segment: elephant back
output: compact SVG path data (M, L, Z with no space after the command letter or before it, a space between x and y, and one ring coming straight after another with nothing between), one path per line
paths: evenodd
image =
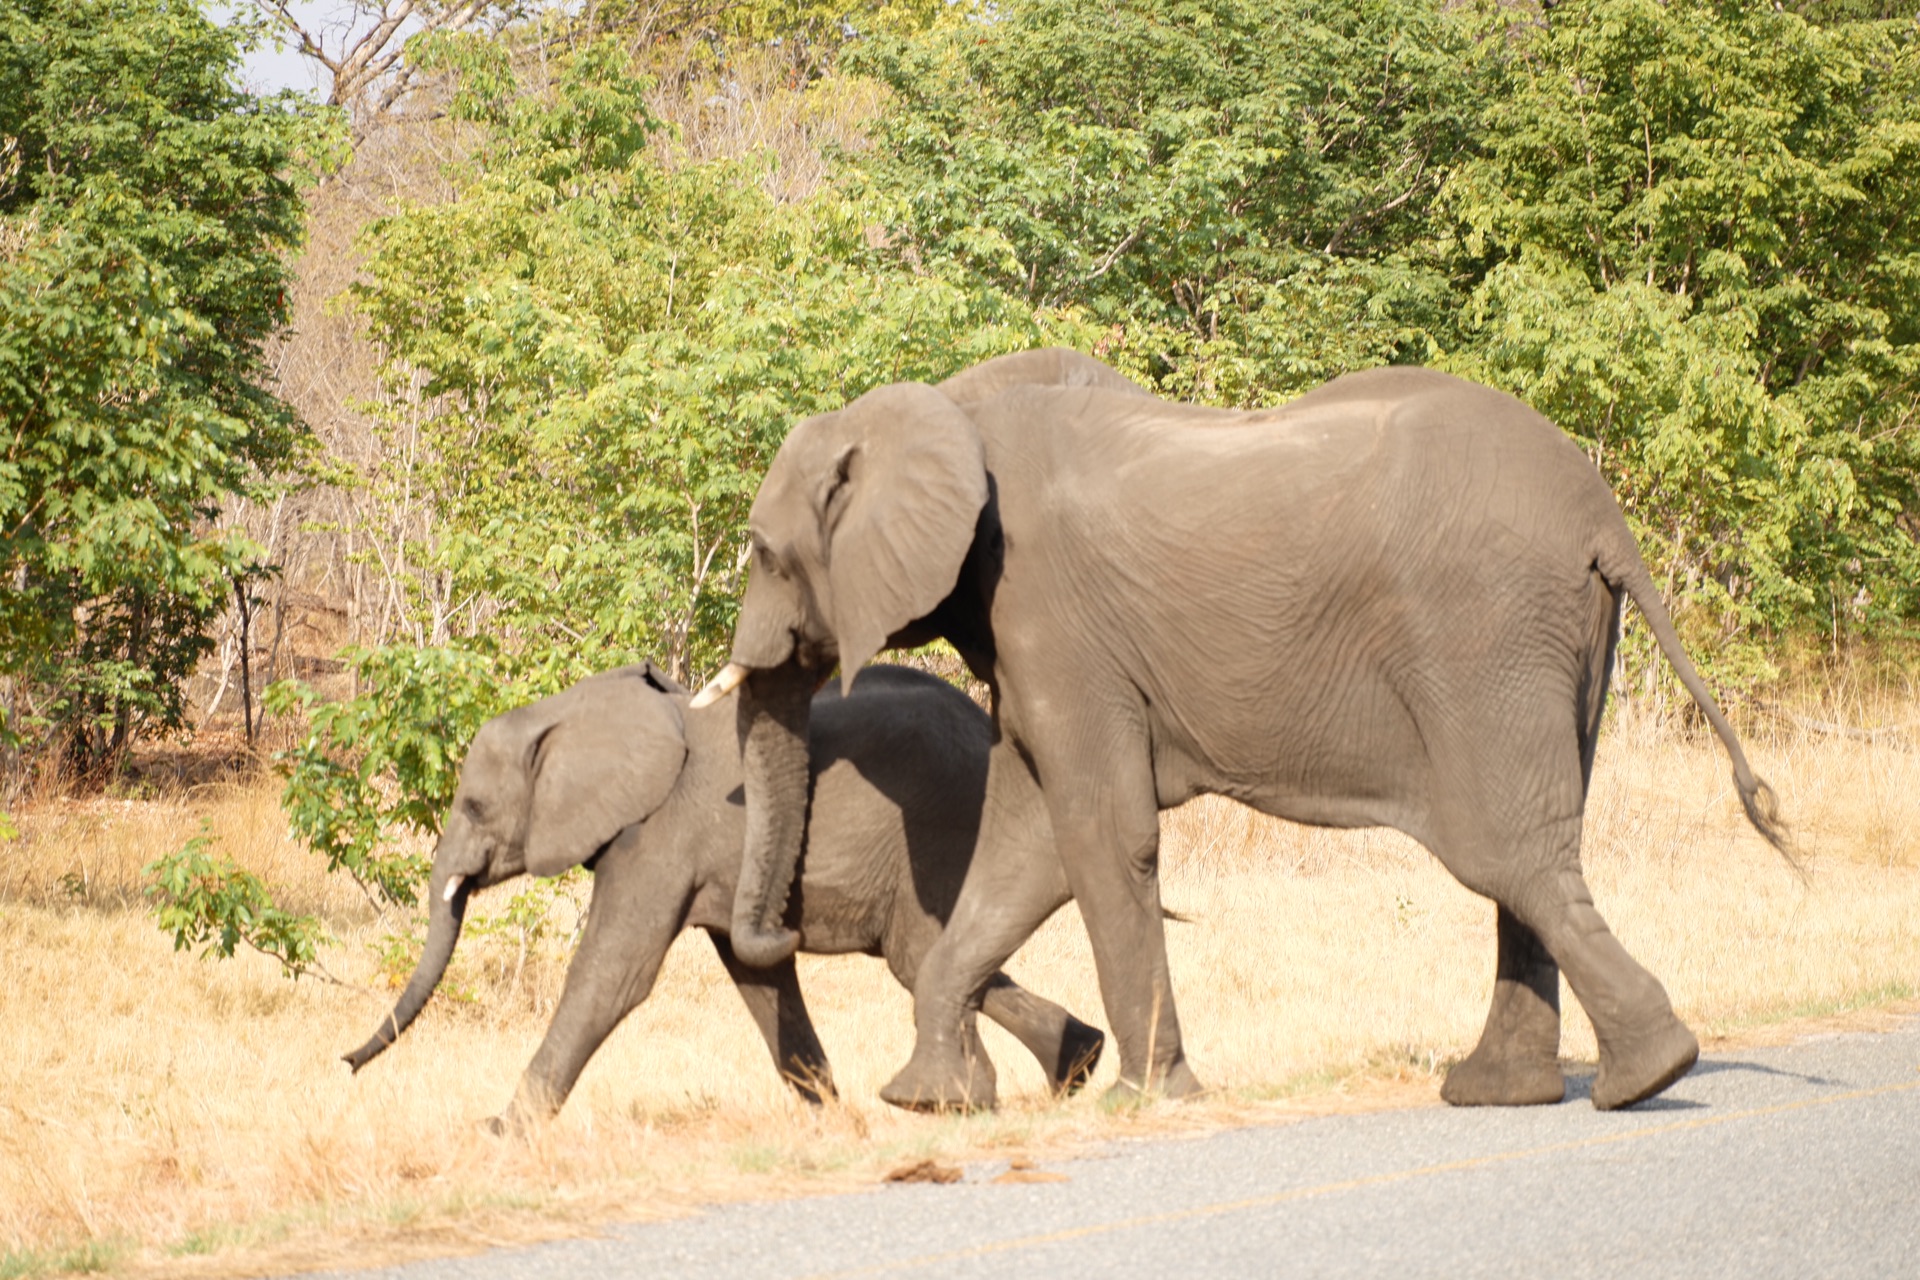
M1092 387L1146 396L1150 394L1137 384L1093 357L1065 348L1044 348L1008 354L985 361L938 383L938 389L956 404L963 407L992 397L1012 388L1025 386Z
M813 700L810 728L810 752L814 776L840 761L851 763L868 779L893 781L893 775L914 775L930 768L951 771L954 783L977 771L983 785L992 732L990 717L964 693L939 677L912 668L879 664L860 669L851 694L843 694L837 681L824 688Z

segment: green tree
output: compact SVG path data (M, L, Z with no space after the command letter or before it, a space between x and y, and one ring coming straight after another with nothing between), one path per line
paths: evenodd
M1478 158L1461 167L1450 193L1471 249L1493 265L1478 285L1457 367L1519 392L1588 444L1680 596L1708 606L1699 622L1728 637L1743 627L1893 623L1914 616L1920 561L1912 536L1920 394L1920 31L1910 22L1810 23L1776 7L1684 0L1571 0L1539 22L1514 25L1509 13L1488 8L1479 81L1488 87Z
M448 204L406 209L370 228L368 282L355 296L386 354L392 412L424 415L422 460L408 479L436 496L437 537L412 557L429 571L451 574L458 595L484 602L484 624L452 638L532 661L563 651L573 674L648 655L685 680L716 665L729 634L745 543L745 514L765 463L792 422L891 379L941 376L975 359L1040 342L1052 330L1016 299L880 263L865 236L875 217L866 206L832 190L802 204L780 205L764 192L760 159L695 161L677 153L646 106L647 83L629 54L612 42L593 42L560 59L551 83L526 85L502 45L449 37L426 54L458 77L453 113L474 131L471 154L449 172L456 194Z
M326 974L317 957L318 948L330 940L317 917L295 915L275 906L263 881L229 859L210 851L213 838L204 819L201 832L175 853L158 858L144 866L150 908L161 930L172 935L176 952L203 945L202 957L231 958L241 943L276 961L287 976L296 979L310 971Z
M292 176L298 149L323 141L322 124L287 100L254 100L235 88L236 40L190 6L159 0L0 0L0 432L0 673L14 681L17 720L4 730L55 733L82 771L111 763L141 727L177 724L184 680L208 645L207 626L237 576L257 567L260 549L213 531L210 520L227 496L251 491L293 459L302 433L289 409L264 388L263 343L285 323L286 252L299 240L303 207Z
M904 258L955 265L1038 308L1076 306L1106 329L1099 351L1180 396L1234 404L1271 403L1352 367L1428 355L1447 318L1447 279L1431 247L1431 212L1453 160L1469 143L1474 104L1465 34L1430 0L1371 0L1354 6L1275 0L1018 0L978 20L948 24L918 39L879 39L856 51L856 63L889 83L898 98L879 123L872 180L904 201L893 241Z
M1097 350L1172 394L1226 404L1268 404L1346 370L1395 360L1435 363L1514 390L1589 445L1701 639L1809 625L1897 626L1919 609L1915 429L1920 423L1920 222L1920 35L1873 4L1747 5L1690 0L1575 0L1543 8L1392 0L1333 7L1300 0L1014 0L983 20L962 20L915 37L871 40L854 57L896 91L872 156L855 161L904 213L889 229L900 259L986 282L1035 306L1074 306L1104 329Z
M267 706L277 714L304 713L310 728L306 739L279 758L288 780L282 799L291 830L326 859L328 871L347 873L375 905L411 905L430 868L425 858L395 849L396 838L439 834L442 817L453 800L467 745L484 721L543 690L537 673L519 683L502 677L485 657L450 649L397 646L348 654L363 691L355 698L324 704L296 683L281 682L268 689Z
M792 423L891 380L938 378L985 357L1082 333L1071 314L1043 315L983 284L912 271L874 249L868 229L884 222L872 200L831 189L789 205L767 195L763 158L692 160L649 111L643 66L614 40L591 40L538 64L517 62L512 45L447 35L415 48L422 68L448 74L463 157L448 167L449 201L402 209L368 228L366 280L353 297L386 357L381 413L419 429L411 465L364 477L431 495L433 535L406 551L422 585L416 607L451 596L469 607L431 629L446 643L354 655L366 691L346 703L311 710L312 735L287 756L286 808L307 842L386 901L409 901L424 864L383 851L396 836L436 831L470 738L486 716L622 662L649 656L689 685L720 664L730 638L746 549L746 513L767 462ZM289 711L303 695L280 686L268 705Z

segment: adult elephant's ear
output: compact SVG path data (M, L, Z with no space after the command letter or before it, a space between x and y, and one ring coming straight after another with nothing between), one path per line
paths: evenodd
M680 704L648 679L645 667L629 667L592 678L571 689L557 715L532 744L532 790L526 840L526 870L531 875L551 877L586 861L624 828L647 817L665 800L678 779L687 751Z
M837 642L844 692L850 692L855 673L880 650L890 635L933 610L954 589L989 493L983 444L973 420L937 389L919 383L899 383L871 391L841 412L853 430L831 461L819 501L827 552L828 597L823 603Z

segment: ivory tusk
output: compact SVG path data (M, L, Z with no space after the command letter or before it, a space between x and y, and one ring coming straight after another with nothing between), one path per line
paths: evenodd
M454 897L464 880L464 876L457 874L448 879L443 891L443 901L451 903Z
M703 688L690 700L689 707L697 709L711 705L735 691L750 673L749 669L737 663L730 662Z

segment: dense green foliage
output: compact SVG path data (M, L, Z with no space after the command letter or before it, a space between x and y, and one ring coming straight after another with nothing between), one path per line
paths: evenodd
M1569 0L1550 6L1417 0L1002 0L991 5L783 0L702 16L700 73L724 82L729 56L779 42L799 102L879 81L885 101L819 187L770 181L779 156L680 137L648 104L665 57L623 6L514 6L524 20L493 37L438 33L408 51L435 110L417 123L447 159L433 192L365 229L365 274L349 300L383 360L378 414L395 445L354 479L432 513L410 525L392 574L430 647L356 652L361 696L331 707L284 687L272 705L306 713L312 734L290 757L289 805L302 834L381 902L409 902L424 864L389 851L397 834L435 831L469 736L494 710L642 655L692 683L722 657L740 585L746 507L791 423L895 378L935 379L995 353L1056 341L1094 351L1170 396L1243 407L1273 404L1340 372L1383 362L1430 363L1514 391L1579 439L1617 492L1694 648L1724 680L1765 678L1769 646L1799 632L1908 637L1920 610L1920 16L1891 0ZM264 382L263 343L285 323L286 257L300 237L299 157L326 149L319 116L232 89L237 36L166 0L0 0L0 672L14 717L0 729L58 737L87 768L111 758L140 726L174 724L212 614L262 552L216 530L215 511L290 470L304 436ZM205 867L181 882L227 885L201 906L247 895Z
M745 555L745 514L765 466L791 423L888 381L938 378L985 357L1080 333L1067 318L1037 311L991 289L878 265L864 232L879 220L868 201L831 189L802 204L781 205L764 192L760 159L693 162L676 150L646 106L647 82L630 54L609 41L587 42L556 60L549 81L529 86L501 46L456 35L421 53L457 78L453 114L467 130L465 155L450 167L451 202L402 210L370 227L368 280L354 297L386 355L393 412L413 415L424 448L407 482L431 494L434 537L410 549L410 559L451 582L454 594L488 601L484 627L454 637L455 647L359 654L360 697L312 712L312 736L285 760L294 825L319 851L391 900L409 900L425 865L377 853L394 834L435 832L468 739L489 714L599 669L650 656L686 682L717 666L729 639ZM271 705L287 709L302 694L281 690Z
M1077 305L1104 328L1100 353L1154 379L1167 394L1222 403L1269 404L1353 367L1431 356L1449 284L1435 242L1435 204L1450 169L1470 143L1473 106L1468 32L1429 2L1394 0L1335 6L1303 0L1052 0L999 7L996 20L955 24L912 40L872 41L854 60L890 84L897 101L879 123L880 152L865 165L870 181L905 201L895 240L903 253L956 265L1037 306Z
M450 171L457 194L450 204L404 210L370 229L370 282L356 292L397 390L424 373L426 462L411 478L435 496L436 540L415 554L491 604L485 628L461 639L495 654L531 661L564 651L575 674L650 655L684 681L714 665L729 635L744 546L745 513L766 462L792 422L890 380L939 377L968 362L1044 339L1047 319L985 287L959 289L937 277L874 269L863 236L872 212L834 190L801 205L779 205L763 192L757 160L689 163L658 137L639 67L613 43L591 43L560 60L551 84L530 90L497 45L453 37L432 53L460 77L454 113L473 130L471 152Z
M1619 0L1556 7L1551 22L1490 45L1480 155L1461 165L1452 196L1469 244L1493 264L1477 282L1455 366L1515 391L1588 443L1679 602L1712 605L1727 634L1776 632L1811 623L1900 624L1919 606L1920 561L1912 536L1920 377L1920 35L1913 22L1819 26L1764 6Z
M365 690L358 698L321 704L297 685L282 682L268 690L268 710L276 714L304 711L311 727L308 737L281 759L289 777L284 802L292 831L327 859L329 872L347 872L376 903L411 904L429 869L423 857L393 849L394 837L413 833L438 834L443 813L453 799L466 746L484 721L526 697L497 679L484 658L457 650L392 647L350 654Z
M206 624L231 592L230 579L258 568L259 549L215 531L210 523L225 498L248 491L287 465L301 436L291 412L264 388L263 342L286 322L286 256L300 238L304 208L289 175L297 148L318 138L315 123L286 102L254 100L233 87L236 39L189 6L159 0L0 0L0 505L0 676L14 680L17 720L0 731L58 734L83 771L113 759L137 727L177 723L184 680L207 647Z

